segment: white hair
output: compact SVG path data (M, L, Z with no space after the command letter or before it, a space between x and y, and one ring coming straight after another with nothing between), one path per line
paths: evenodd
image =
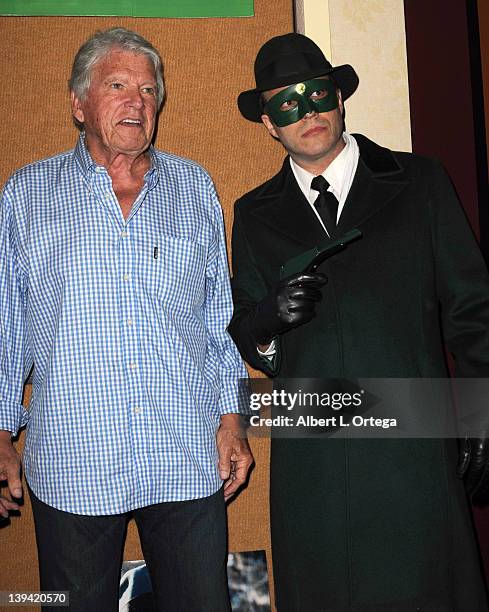
M95 64L106 56L115 48L120 49L147 56L154 66L157 88L157 104L159 109L163 101L164 95L163 66L160 54L147 40L137 33L122 27L117 27L102 31L98 31L81 46L76 55L73 63L71 75L68 84L70 89L80 100L84 100L91 81L92 71Z

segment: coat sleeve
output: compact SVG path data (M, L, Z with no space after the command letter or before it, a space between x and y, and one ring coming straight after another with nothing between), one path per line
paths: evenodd
M489 378L489 275L480 250L452 185L441 165L435 162L431 184L430 205L433 247L435 257L437 290L439 296L443 336L448 350L454 356L457 377L480 377Z
M256 344L251 332L251 325L258 302L263 299L269 290L264 279L257 266L247 238L244 224L241 217L239 200L236 204L232 237L232 264L233 270L232 287L234 307L234 314L228 329L238 348L243 358L254 368L261 371L270 376L276 376L280 368L281 352L279 339L275 339L276 353L274 358L270 360L259 355Z

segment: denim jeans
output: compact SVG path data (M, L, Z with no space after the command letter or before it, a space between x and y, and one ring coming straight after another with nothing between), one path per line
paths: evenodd
M226 513L222 489L208 498L185 501L161 503L134 510L132 514L136 522L143 552L152 583L155 610L159 612L228 612L230 608L226 574ZM33 508L39 559L41 591L70 591L70 610L77 612L116 612L118 608L118 594L123 548L127 525L131 513L106 516L89 516L67 513L48 506L39 500L29 490ZM43 610L60 611L64 608L43 607Z

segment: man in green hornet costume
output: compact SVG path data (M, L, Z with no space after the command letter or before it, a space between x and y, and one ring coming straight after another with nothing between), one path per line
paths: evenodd
M489 377L489 277L478 248L450 182L439 163L410 154L390 151L359 135L350 135L344 129L344 102L357 89L358 77L350 65L333 68L313 41L297 33L272 38L260 49L255 64L256 87L240 94L237 105L246 120L264 123L269 133L281 142L288 154L279 173L237 201L233 234L233 285L235 312L230 331L244 357L253 367L280 378L348 379L369 378L446 378L445 344L453 356L459 377ZM456 440L420 438L389 439L307 438L272 439L271 470L271 516L274 574L278 612L415 612L483 612L488 608L463 482L457 477L458 449ZM363 237L321 265L318 271L300 270L283 278L281 267L293 258L356 227ZM465 478L474 501L483 502L487 492L487 443L483 435L463 445Z

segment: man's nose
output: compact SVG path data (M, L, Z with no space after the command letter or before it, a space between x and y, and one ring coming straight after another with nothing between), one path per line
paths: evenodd
M302 118L304 120L314 117L318 114L318 111L316 109L312 108L309 108L311 109L307 111Z
M302 117L303 121L304 120L314 117L318 114L316 109L309 99L303 99L300 103L300 112L304 113Z
M127 104L132 107L139 109L144 106L144 100L141 93L139 89L134 88L128 91Z

